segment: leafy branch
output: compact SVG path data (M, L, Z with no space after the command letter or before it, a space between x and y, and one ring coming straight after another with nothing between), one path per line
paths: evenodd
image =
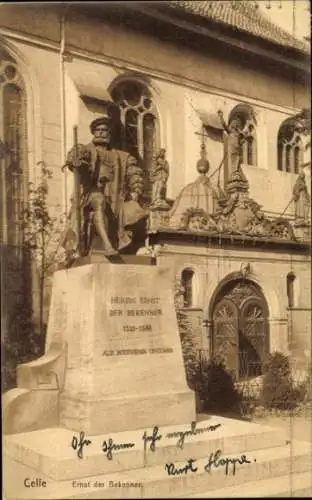
M40 182L36 185L32 182L29 182L28 197L24 207L21 224L23 229L24 245L29 251L36 268L39 278L39 315L40 335L44 330L44 306L45 286L47 277L53 272L56 264L59 245L58 243L60 234L62 230L65 218L63 215L56 217L52 216L48 205L49 183L53 176L51 172L43 161L37 163L41 170Z

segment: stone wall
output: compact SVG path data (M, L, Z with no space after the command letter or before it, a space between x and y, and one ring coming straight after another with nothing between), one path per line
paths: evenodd
M194 180L196 173L195 166L199 155L200 137L195 134L201 123L195 109L201 109L215 113L222 108L226 119L235 105L241 102L248 102L253 106L257 117L258 162L256 167L243 166L250 183L251 195L269 212L280 215L290 200L296 175L277 171L277 135L280 124L298 108L307 106L306 95L307 87L298 81L294 84L291 75L277 74L269 70L264 64L258 65L257 70L250 65L242 65L233 57L229 58L213 51L205 54L160 40L150 35L137 32L123 26L113 26L101 20L71 12L65 23L65 49L71 56L66 56L64 63L64 89L62 89L62 76L60 62L60 17L54 9L20 6L3 5L0 28L9 32L8 41L25 61L34 86L35 99L29 101L36 138L33 149L33 162L43 160L54 170L54 176L51 185L51 205L68 205L73 186L72 176L60 170L65 153L72 145L73 139L72 127L77 124L79 128L79 141L84 142L90 140L88 122L101 113L101 107L90 109L80 97L78 80L83 80L89 91L91 98L94 85L107 89L118 75L129 72L148 77L159 116L159 145L167 147L167 156L171 169L168 185L168 196L174 198L185 184ZM207 149L212 173L221 162L223 155L222 141L207 140ZM291 216L294 207L290 205L286 215ZM36 23L32 22L36 14ZM211 180L216 183L216 176Z
M292 353L300 360L311 356L311 331L309 321L311 317L311 282L310 277L306 271L309 261L308 257L300 254L275 252L252 249L243 249L206 246L202 245L184 245L165 244L161 249L158 259L158 263L174 268L177 278L184 268L193 269L196 277L196 293L198 310L202 312L202 343L198 339L199 332L196 328L194 335L196 345L209 348L209 337L212 333L212 307L217 292L221 289L221 285L231 278L239 277L242 264L250 263L251 271L247 278L259 286L263 293L269 309L269 346L271 352L280 351L286 354ZM286 280L289 271L295 274L294 308L290 311L288 307Z
M101 107L89 109L82 97L78 86L82 79L88 87L92 99L94 86L107 90L124 72L147 77L159 116L159 144L167 149L167 156L170 166L170 175L168 183L168 197L175 198L185 184L194 180L197 175L195 167L199 155L200 137L194 133L199 130L200 122L196 109L214 112L222 108L226 119L236 103L247 102L253 106L257 116L258 166L242 166L250 184L250 195L263 206L264 211L279 215L289 202L295 178L292 174L277 171L276 143L279 124L300 107L307 106L306 97L307 85L292 80L292 75L278 74L259 64L256 70L252 65L239 63L235 58L221 56L211 50L205 54L137 32L123 26L113 26L102 20L71 13L65 23L65 55L63 67L61 63L61 17L56 8L25 5L16 6L7 4L1 6L0 32L1 42L16 60L26 81L30 179L37 181L39 170L36 163L43 160L54 173L50 186L50 207L56 210L67 210L73 187L73 175L61 169L66 153L73 143L73 125L79 125L79 142L90 141L89 126L91 119L101 114ZM270 304L279 303L279 312L271 314L275 341L286 336L287 325L285 277L292 264L298 267L299 290L297 307L307 307L309 287L306 283L306 262L295 257L291 265L290 256L274 255L272 262L269 255L224 250L219 248L199 256L195 247L188 250L190 259L199 266L200 281L206 285L199 288L200 304L207 318L207 287L213 289L227 273L237 270L242 259L250 259L261 284L263 275L274 285ZM207 148L212 174L223 158L223 144L207 138ZM180 249L174 248L171 257L175 266L184 265L184 256L179 255ZM293 208L291 204L286 214L292 216ZM216 185L216 175L211 182Z

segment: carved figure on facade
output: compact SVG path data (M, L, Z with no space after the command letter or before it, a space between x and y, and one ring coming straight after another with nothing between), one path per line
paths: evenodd
M243 145L249 135L248 126L244 125L244 123L240 116L235 116L230 122L228 126L224 119L223 112L219 109L218 114L224 130L228 136L228 150L230 155L231 173L237 169L242 161L242 151Z
M240 163L237 168L233 173L226 187L226 192L227 198L220 203L214 217L217 222L218 230L223 233L237 234L260 237L268 237L280 239L293 239L293 233L290 225L287 220L280 218L275 220L271 220L266 217L261 207L256 201L249 197L249 185L246 177L243 172Z
M204 209L198 204L199 197L193 196L191 205L187 197L188 204L185 203L185 192L187 188L189 192L191 187L193 191L195 183L186 186L178 197L173 207L175 209L184 205L185 209L180 215L176 229L193 232L209 232L214 231L220 234L227 234L289 240L294 239L294 235L291 227L288 221L281 218L274 220L267 218L262 210L262 208L256 201L249 197L249 184L239 161L237 168L233 171L230 179L222 196L218 197L215 190L213 190L214 196L213 210L206 204ZM169 223L172 224L172 218ZM202 174L205 179L209 180ZM208 189L212 189L210 185Z
M293 189L293 198L295 205L295 224L300 224L304 223L308 224L309 220L311 205L311 201L306 182L305 178L305 174L302 170L296 181L295 185Z
M170 209L169 205L166 200L166 187L169 175L169 164L166 158L166 150L163 148L161 148L158 153L154 156L153 161L151 173L151 180L153 184L152 189L152 199L151 208L159 208Z
M107 256L114 255L131 244L136 232L136 226L147 218L147 211L140 206L140 197L143 191L144 181L142 169L138 165L136 159L126 152L111 147L111 117L108 113L92 122L90 128L93 138L89 144L85 145L76 144L69 152L65 166L75 173L78 184L70 212L68 226L64 236L63 245L68 256L72 256L77 254L86 255L97 245Z

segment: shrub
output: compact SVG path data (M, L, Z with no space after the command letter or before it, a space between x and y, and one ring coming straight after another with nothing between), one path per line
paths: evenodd
M264 364L263 375L263 384L260 399L263 406L269 409L294 409L300 399L300 391L295 387L290 368L289 358L285 355L276 351L275 353L270 354L267 360Z
M237 390L232 376L226 368L224 361L221 357L215 356L210 359L204 367L202 367L201 376L200 397L203 403L203 410L216 412L233 411L239 411L241 400L241 396L238 390Z
M200 368L200 364L196 348L194 344L192 333L192 326L191 322L187 316L183 312L178 312L177 316L179 328L183 355L186 374L187 382L190 388L195 391L199 381Z
M28 362L42 355L44 351L45 339L45 330L42 336L36 333L34 325L31 319L31 313L24 307L17 307L12 315L8 325L8 335L4 337L2 347L2 362L1 366L2 392L10 389L16 386L16 369L17 365Z

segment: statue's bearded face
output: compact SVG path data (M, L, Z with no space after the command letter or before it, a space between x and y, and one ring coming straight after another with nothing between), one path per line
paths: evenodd
M96 145L102 145L107 146L109 145L111 140L111 136L110 127L106 124L99 124L99 125L95 127L93 134L94 134L93 143Z

